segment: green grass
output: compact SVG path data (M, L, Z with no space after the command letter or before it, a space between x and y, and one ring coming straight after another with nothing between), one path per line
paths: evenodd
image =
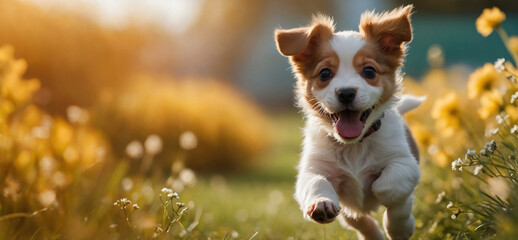
M232 239L232 232L237 232L240 239L250 239L253 235L255 239L355 239L357 235L352 231L344 229L338 222L327 224L319 224L307 221L302 216L302 212L293 197L296 174L296 170L302 137L300 130L303 124L301 116L293 114L274 117L275 141L272 145L272 149L249 170L245 172L222 176L218 175L208 175L202 176L197 186L187 190L181 196L183 201L194 200L196 207L186 219L192 219L196 211L201 211L200 223L194 234L202 239L209 237L213 239Z

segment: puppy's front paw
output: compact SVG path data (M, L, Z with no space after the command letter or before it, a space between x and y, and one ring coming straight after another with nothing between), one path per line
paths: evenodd
M340 211L341 209L339 205L332 202L331 200L327 199L321 199L317 200L307 208L306 213L310 218L319 223L329 223L333 221Z

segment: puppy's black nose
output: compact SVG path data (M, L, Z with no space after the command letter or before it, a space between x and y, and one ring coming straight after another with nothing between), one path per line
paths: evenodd
M339 102L346 104L352 103L356 95L356 89L352 88L340 88L342 89L338 89L336 92Z

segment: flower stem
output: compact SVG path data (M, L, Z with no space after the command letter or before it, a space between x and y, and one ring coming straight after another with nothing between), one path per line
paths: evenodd
M518 58L517 54L512 51L509 44L509 38L505 30L500 26L499 25L496 29L500 36L503 42L513 59L516 67L517 63L518 65Z

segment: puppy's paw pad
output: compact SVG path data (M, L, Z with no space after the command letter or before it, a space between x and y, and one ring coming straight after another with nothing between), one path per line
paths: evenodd
M330 200L326 199L321 199L323 200L317 200L316 202L309 206L306 213L310 218L319 223L329 223L333 221L340 211L341 209L339 205L334 203Z

